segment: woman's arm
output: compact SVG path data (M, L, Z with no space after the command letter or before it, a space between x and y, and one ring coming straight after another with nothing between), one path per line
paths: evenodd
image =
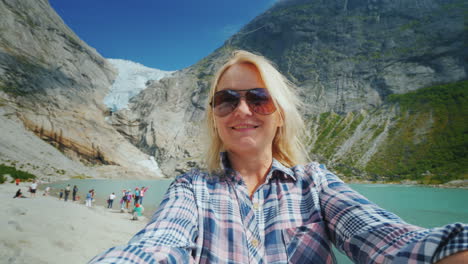
M147 226L133 237L127 245L114 247L99 255L93 258L89 263L189 263L192 251L195 247L195 240L198 234L197 225L198 220L197 215L197 210L190 180L190 175L186 174L179 177L172 183L163 199L159 208Z
M435 264L464 264L468 263L468 250L464 250L466 251L459 252L457 253L442 259Z
M417 263L431 263L460 251L468 250L468 225L459 223L448 225L440 228L426 229L406 223L396 215L381 208L350 188L337 177L326 169L319 169L315 181L318 182L318 187L321 210L329 231L330 238L337 248L343 252L356 263L407 263L413 261Z

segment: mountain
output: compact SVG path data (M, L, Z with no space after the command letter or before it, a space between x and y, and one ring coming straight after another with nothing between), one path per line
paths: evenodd
M225 42L223 46L194 65L176 72L153 76L155 71L126 62L104 59L70 30L44 0L2 0L0 5L0 127L6 136L0 137L0 161L40 173L44 177L57 179L77 175L96 177L172 177L188 169L201 166L206 140L202 125L208 98L207 93L213 73L233 50L243 49L263 54L277 65L278 69L294 82L304 103L302 111L309 133L306 142L311 158L327 164L334 171L346 178L397 181L408 179L426 183L438 183L467 178L467 75L467 34L465 16L468 9L466 1L456 0L373 1L363 0L282 0L252 21Z
M109 111L103 101L117 75L117 69L71 31L50 6L47 0L6 0L0 2L0 111L0 126L2 133L0 140L0 162L29 171L47 180L53 180L70 177L125 177L154 178L162 176L155 160L132 145L106 121Z
M198 165L203 152L203 141L195 136L205 134L200 126L206 105L209 82L217 67L233 50L242 49L260 53L273 61L281 71L298 86L298 90L305 103L303 111L310 134L307 141L311 157L325 163L342 176L370 179L399 180L408 178L433 183L467 177L466 142L463 136L468 130L467 125L458 120L467 114L466 107L467 53L466 44L467 36L464 15L467 10L467 1L416 0L412 1L335 1L288 0L280 2L245 26L216 51L194 65L152 84L132 100L128 111L121 112L120 126L126 120L139 130L133 130L129 137L134 144L147 153L155 156L166 175ZM448 96L420 100L427 91ZM401 102L410 100L404 108Z

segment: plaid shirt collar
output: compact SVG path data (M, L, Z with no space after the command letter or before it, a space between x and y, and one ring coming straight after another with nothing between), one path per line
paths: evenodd
M274 158L273 157L272 165L270 170L267 175L265 182L267 182L274 178L278 178L284 180L290 179L296 182L297 178L291 169L286 167ZM223 175L229 179L234 182L241 182L243 181L241 176L238 172L233 169L231 165L228 157L227 152L221 152L220 155L221 162L221 166L223 170Z

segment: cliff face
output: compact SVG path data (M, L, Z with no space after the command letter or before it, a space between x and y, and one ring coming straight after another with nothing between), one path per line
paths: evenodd
M0 107L5 108L11 120L21 120L25 128L33 132L39 137L54 146L73 160L94 166L101 171L101 176L117 177L127 171L140 175L158 175L138 165L138 162L149 160L148 156L129 143L111 126L105 120L106 107L101 103L116 74L115 69L92 48L78 38L63 22L45 0L32 1L2 0L0 5ZM0 151L2 161L12 160L22 163L34 163L34 158L30 157L33 161L9 157L5 151ZM2 142L6 149L16 147L15 142ZM48 164L40 157L35 157L42 162L36 166ZM18 141L25 140L18 133ZM70 176L81 172L75 170ZM91 173L86 168L83 173ZM18 151L28 152L27 148Z
M467 78L465 59L467 52L464 40L465 31L463 10L467 8L465 1L365 1L361 0L349 1L284 1L250 23L225 44L260 52L278 64L279 69L299 85L310 108L314 112L333 111L337 113L344 113L361 109L369 109L380 106L387 95L395 93L404 93L431 85L462 80Z
M285 75L298 85L299 92L307 107L302 109L311 134L308 143L311 156L328 164L344 174L377 177L399 172L393 169L375 169L369 165L382 158L381 154L390 151L387 143L401 136L393 129L406 120L396 101L388 101L389 95L404 94L434 85L452 83L467 79L467 54L466 43L467 35L464 18L467 7L466 1L417 0L413 1L367 1L362 0L322 1L291 0L278 2L275 6L255 19L227 41L223 46L193 66L149 87L133 101L131 112L133 123L132 142L149 154L156 156L167 173L173 171L175 164L182 170L194 164L185 162L187 156L199 162L202 148L192 136L200 130L210 79L222 60L234 49L244 49L259 53L272 60ZM426 125L419 128L417 135L430 134L433 129L430 118L425 121ZM340 130L330 133L339 122ZM417 174L425 169L419 168ZM423 111L433 111L429 108Z
M150 177L160 174L150 156L154 156L166 176L171 177L200 164L206 144L202 127L210 81L216 69L234 49L245 49L262 54L277 64L278 69L294 82L306 106L302 110L310 135L306 140L311 157L325 163L338 172L348 176L393 179L408 178L435 182L455 178L467 178L466 168L456 165L466 163L466 141L464 137L468 130L464 120L467 115L466 103L467 57L466 42L468 38L464 18L467 8L466 0L417 0L413 1L359 0L333 0L329 1L289 0L280 1L225 42L223 46L196 64L159 81L149 82L147 88L130 100L129 107L111 114L103 104L103 99L116 76L116 70L93 49L80 40L51 9L46 0L1 0L0 8L0 128L9 134L0 138L0 162L11 160L25 164L32 160L38 161L32 167L47 163L50 167L43 173L51 177L67 163L66 174L85 174L100 177ZM57 162L64 156L68 156L67 162ZM28 144L38 150L30 152ZM78 161L93 167L84 167ZM426 93L440 95L435 98ZM20 156L13 153L29 153Z
M467 162L467 140L463 137L468 131L466 116L468 112L468 80L454 83L423 88L406 94L391 95L384 106L374 111L351 112L344 116L327 112L315 117L310 145L312 154L318 159L331 164L336 171L351 177L397 181L404 179L409 179L429 183L437 184L457 179L466 179L467 175L466 166Z

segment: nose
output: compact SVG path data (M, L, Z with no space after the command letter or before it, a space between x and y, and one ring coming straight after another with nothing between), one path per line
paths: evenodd
M236 115L239 115L248 116L253 114L252 111L246 101L245 97L241 97L241 98L235 110L234 111Z

